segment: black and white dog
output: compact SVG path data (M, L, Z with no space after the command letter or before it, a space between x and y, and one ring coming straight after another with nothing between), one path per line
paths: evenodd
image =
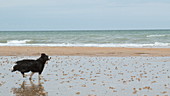
M44 68L46 61L50 60L49 56L43 53L42 53L40 58L39 58L36 60L31 59L27 59L21 60L16 62L17 65L14 66L12 72L16 71L20 71L23 76L24 77L25 77L24 73L31 71L33 73L31 74L29 79L32 79L33 74L37 72L39 73L39 79L40 77L40 76Z

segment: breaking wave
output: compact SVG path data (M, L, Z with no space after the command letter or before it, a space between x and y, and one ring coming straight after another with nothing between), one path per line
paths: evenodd
M8 39L7 44L25 44L29 42L31 42L31 40L9 40Z
M167 35L148 35L145 37L165 37Z
M12 40L14 41L11 41L7 43L0 43L0 46L49 46L64 47L137 47L135 48L140 47L156 47L154 48L161 47L170 47L170 43L166 43L156 42L152 44L72 44L68 43L56 44L29 44L25 42L30 42L30 40L21 40L23 41L16 40L18 41Z

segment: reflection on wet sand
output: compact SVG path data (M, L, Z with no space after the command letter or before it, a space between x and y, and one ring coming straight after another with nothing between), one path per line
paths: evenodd
M107 57L73 56L53 56L42 75L41 82L42 83L38 84L38 74L34 75L33 80L29 82L28 76L24 79L19 75L17 75L21 73L17 72L15 74L11 73L10 67L11 69L14 62L23 58L29 58L31 57L13 56L5 56L7 57L0 56L0 96L43 96L47 95L52 96L170 96L170 57L141 57L143 56L137 57ZM32 56L31 58L36 58ZM32 84L32 82L36 84Z
M39 81L38 80L38 84L34 84L30 79L30 84L26 84L26 81L22 81L24 82L22 83L20 88L12 88L13 94L15 94L17 96L46 96L47 94L47 93L44 89L44 87L43 87L41 82Z

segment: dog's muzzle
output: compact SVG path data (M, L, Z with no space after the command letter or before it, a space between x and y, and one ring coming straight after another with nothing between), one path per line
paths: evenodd
M50 57L47 59L50 60L52 58Z

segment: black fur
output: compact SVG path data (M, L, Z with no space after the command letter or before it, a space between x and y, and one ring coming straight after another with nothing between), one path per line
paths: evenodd
M44 68L44 66L47 60L48 61L49 60L49 56L43 53L42 53L40 58L36 59L38 60L26 59L19 61L16 62L17 65L14 66L12 72L16 71L20 71L24 78L24 73L29 72L30 71L34 73L37 72L38 72L40 76Z

